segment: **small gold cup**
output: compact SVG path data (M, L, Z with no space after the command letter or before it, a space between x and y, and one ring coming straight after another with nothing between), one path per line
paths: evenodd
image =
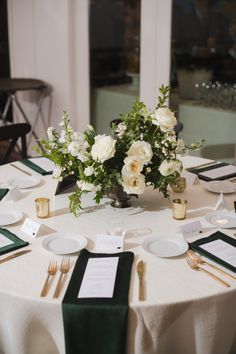
M35 199L36 210L36 214L38 218L45 218L49 217L50 213L50 208L49 204L50 200L49 198L44 198L43 197Z
M170 184L171 187L173 191L177 193L181 193L185 191L187 183L186 182L186 178L184 177L177 177L174 182Z
M185 200L179 199L175 199L172 201L173 207L173 218L177 220L182 220L186 218L187 206L187 201Z

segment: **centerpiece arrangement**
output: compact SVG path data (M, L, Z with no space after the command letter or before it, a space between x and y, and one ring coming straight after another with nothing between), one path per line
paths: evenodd
M81 197L84 193L95 192L94 200L98 204L102 198L108 196L114 200L112 206L123 207L129 206L129 198L143 194L148 189L158 189L165 197L169 196L168 185L174 182L176 178L180 176L182 165L181 161L177 159L177 153L185 153L188 148L195 149L201 147L201 142L187 146L183 140L177 140L174 128L177 123L174 113L166 105L169 94L169 88L162 85L159 89L160 93L156 109L150 111L144 103L136 99L130 113L121 115L119 120L111 126L111 135L97 135L93 127L89 125L85 132L74 132L70 124L68 114L64 111L60 132L52 127L48 128L47 134L48 138L40 140L46 151L37 151L52 160L58 166L52 175L60 181L69 178L76 182L78 190L69 196L71 212L76 215L81 207Z

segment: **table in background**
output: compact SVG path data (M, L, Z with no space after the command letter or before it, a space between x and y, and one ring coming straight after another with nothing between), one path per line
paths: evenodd
M195 151L194 154L206 158L223 161L231 163L235 161L236 129L236 111L226 109L200 106L196 102L180 104L179 109L179 120L184 124L184 128L180 135L186 142L191 142L198 141L200 137L205 139L205 142L203 146L199 151Z

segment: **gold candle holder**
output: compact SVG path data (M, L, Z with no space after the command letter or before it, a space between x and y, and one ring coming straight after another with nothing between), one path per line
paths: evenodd
M45 198L41 197L36 199L35 200L36 210L36 214L38 218L45 218L49 217L50 213L50 209L49 204L50 200L49 198Z
M187 183L186 182L186 178L184 177L177 177L174 182L170 184L171 187L173 191L177 193L181 193L185 191Z
M179 199L175 199L172 201L173 209L173 218L177 220L182 220L186 218L187 206L187 201L185 200Z

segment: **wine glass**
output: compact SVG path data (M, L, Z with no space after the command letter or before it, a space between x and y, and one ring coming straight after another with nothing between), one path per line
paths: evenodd
M125 224L123 219L119 217L111 217L108 221L107 230L107 234L112 235L121 236L125 236L126 231Z

